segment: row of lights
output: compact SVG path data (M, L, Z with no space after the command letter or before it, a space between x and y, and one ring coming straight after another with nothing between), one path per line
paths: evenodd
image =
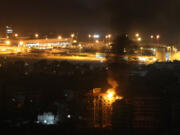
M159 34L155 36L153 35L150 36L151 39L155 39L159 40L160 39L160 35ZM137 40L138 41L142 41L142 38L141 38L139 33L136 33L135 36Z
M72 34L70 35L72 39L73 38L75 37L75 34ZM38 38L39 36L39 34L35 34L35 38ZM58 39L62 39L62 36L58 36Z
M97 43L99 43L99 40L97 40L101 37L100 36L99 34L90 35L89 33L89 38L91 38L98 39L94 41ZM109 34L104 37L107 39L111 39L112 35L110 34ZM34 38L39 38L39 34L36 33L34 36L36 37ZM7 45L10 45L11 43L8 39L6 42ZM75 35L73 32L70 36L72 37L70 38L74 38L75 36ZM62 36L58 36L58 39L61 40L62 38ZM19 44L22 45L23 45L23 41L20 41ZM14 36L17 37L19 36L16 32ZM72 41L76 43L78 41ZM47 39L47 38L46 37L46 39Z
M93 38L97 39L101 37L100 36L99 34L95 34L93 35L89 34L88 36L89 38ZM113 35L109 34L104 37L107 39L111 39L113 37L111 36ZM34 36L36 37L34 38L39 38L39 34L36 33ZM74 38L75 36L76 35L72 33L70 36L72 37L70 38ZM58 39L62 39L62 36L58 36ZM18 34L16 32L15 37L18 37Z
M7 45L10 45L11 43L8 39L6 42ZM24 43L25 42L21 41L20 40L19 45L23 45ZM38 38L39 36L40 35L36 33L35 36L35 38ZM75 36L75 34L71 34L71 37L74 38ZM58 39L61 40L62 38L62 36L58 36ZM15 37L18 37L18 34L15 34ZM74 41L72 42L76 42L78 41ZM46 37L46 39L47 39L47 38Z
M96 38L95 43L99 43L101 41L97 40L101 37L100 36L99 34L95 34L93 35L89 34L88 37L90 38L94 38L95 40ZM111 36L113 35L109 34L104 37L107 39L111 39L113 37Z
M89 34L88 36L89 38L93 38L97 39L101 37L100 36L99 34L95 34L93 35ZM112 36L113 35L109 34L105 36L106 39L110 39Z
M143 39L141 38L139 33L136 33L135 36L137 39L137 41L141 41Z
M20 36L16 33L14 35L14 37L18 38L16 37ZM6 36L7 39L9 39L9 36Z
M100 35L99 34L95 34L93 35L89 34L88 37L90 38L94 37L92 38L100 38ZM135 36L139 42L140 41L143 39L141 38L139 33L136 33ZM158 35L155 36L153 35L150 36L151 39L155 39L153 38L159 39L160 37L159 33ZM106 39L110 39L112 36L113 35L109 34L105 36ZM36 33L35 36L37 39L39 36L39 34ZM71 37L74 38L75 36L75 34L71 34ZM17 37L19 36L16 32L14 36ZM58 36L58 39L62 39L62 37L60 36Z
M151 39L155 39L153 38L159 39L160 37L159 33L158 35L155 36L153 35L150 36Z

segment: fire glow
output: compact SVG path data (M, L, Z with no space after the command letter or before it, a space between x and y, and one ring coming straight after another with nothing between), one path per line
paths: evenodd
M109 89L108 89L105 94L104 98L112 103L119 99L123 99L123 97L117 95L116 90L117 86L118 88L118 83L114 80L110 78L109 80L108 78L108 83L113 87Z

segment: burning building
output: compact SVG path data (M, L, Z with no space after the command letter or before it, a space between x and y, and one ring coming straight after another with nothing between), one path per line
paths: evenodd
M89 116L90 116L88 119L89 126L96 127L96 128L100 128L111 127L112 125L111 118L112 120L112 103L113 103L118 99L122 99L122 97L118 96L113 88L106 91L107 92L102 92L101 88L96 88L87 94L88 101L88 105L87 107L89 114L90 112Z

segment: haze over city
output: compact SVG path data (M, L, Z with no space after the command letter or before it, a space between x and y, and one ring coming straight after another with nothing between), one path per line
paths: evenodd
M29 1L21 0L7 0L1 2L0 13L0 104L0 123L2 130L1 132L7 134L23 134L33 135L40 134L44 135L48 134L85 135L118 135L122 134L129 135L152 135L156 134L169 135L176 135L180 133L179 113L180 107L180 33L179 29L180 19L180 1L176 0L137 0L139 1L128 0L124 1L120 0L33 0Z

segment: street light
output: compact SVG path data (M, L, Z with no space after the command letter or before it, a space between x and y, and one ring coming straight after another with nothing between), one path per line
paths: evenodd
M71 37L74 38L75 36L75 34L71 34Z
M73 43L77 43L77 40L73 40Z
M158 40L160 37L159 33L156 37Z
M93 36L89 34L88 37L91 38Z
M35 37L38 38L40 36L37 34L35 34Z
M145 48L141 47L140 46L141 53L141 57L143 54L143 49Z
M12 44L11 43L8 39L5 43L8 45Z
M96 38L100 38L100 35L98 34L94 34L94 36L92 37Z
M139 37L139 33L136 33L135 36L138 37Z
M108 39L109 37L109 40L112 36L113 35L110 34L106 35L106 39Z
M18 37L18 34L16 32L15 37Z
M97 43L99 43L99 40L94 41Z
M140 37L136 39L140 42L141 40L142 42L142 38Z
M60 36L58 36L58 39L61 40L63 38Z
M25 42L21 41L20 40L19 45L23 45L24 43Z

